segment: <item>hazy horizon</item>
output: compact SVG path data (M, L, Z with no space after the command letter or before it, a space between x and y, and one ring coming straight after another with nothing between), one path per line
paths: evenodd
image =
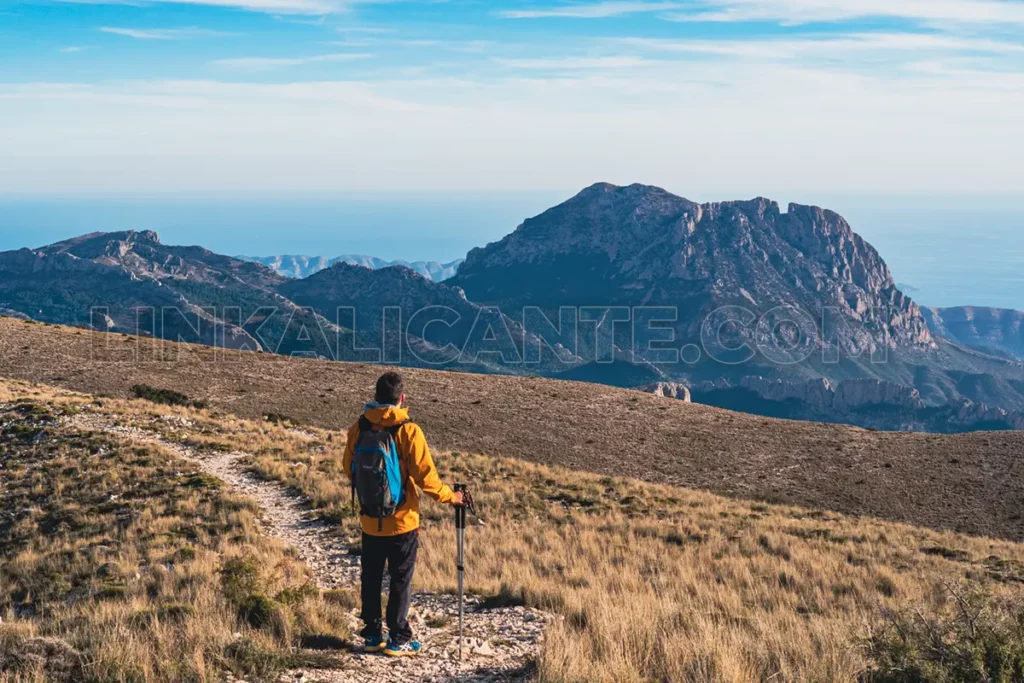
M448 262L465 256L470 249L501 239L528 218L570 197L575 191L489 193L385 193L286 197L165 195L161 197L0 197L0 250L38 247L93 231L155 230L167 244L197 245L222 254L256 256L294 255L334 257L344 254L360 254L391 260ZM1024 203L1012 198L833 197L819 196L810 200L775 197L784 208L791 201L821 205L842 214L857 232L880 251L900 285L920 304L930 306L972 305L1024 309Z

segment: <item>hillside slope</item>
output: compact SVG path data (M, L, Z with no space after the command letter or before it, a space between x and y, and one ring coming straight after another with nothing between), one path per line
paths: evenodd
M785 213L770 199L698 204L653 186L635 185L620 187L601 182L583 190L573 198L527 221L501 241L471 251L450 284L459 285L473 301L515 307L588 305L671 306L680 308L679 332L687 342L699 338L703 318L718 307L738 303L760 314L782 305L798 307L819 319L821 311L828 306L844 320L858 323L872 336L870 341L855 337L824 340L842 346L845 353L862 351L869 344L890 347L929 347L933 341L917 305L898 289L884 260L839 214L816 207L791 204Z
M503 316L500 311L469 302L461 290L430 280L406 267L398 266L376 269L340 262L305 279L286 281L277 287L278 292L300 306L314 310L325 316L350 315L340 325L354 327L361 339L375 340L377 348L385 348L383 359L398 364L422 367L439 366L450 370L499 372L504 370L499 359L488 353L495 345L485 338L488 329L507 331L507 352L509 357L517 357L527 335L516 321ZM337 360L362 360L353 349L338 349ZM404 331L404 341L396 330Z
M1005 432L951 436L874 432L843 426L793 422L763 418L599 385L532 378L493 376L406 369L412 413L436 448L484 453L612 475L627 475L745 498L800 505L1003 538L1024 539L1024 482L1019 475L1024 455L1024 434ZM125 396L132 385L140 383L177 390L248 418L277 412L311 425L341 430L353 422L384 367L336 363L160 343L150 340L0 319L0 376L44 382L92 393Z
M451 510L425 501L411 619L424 648L422 656L397 662L349 648L357 609L359 527L349 508L349 489L339 465L345 446L344 433L240 419L227 412L94 397L0 379L0 454L5 492L0 508L0 680L4 683L94 683L129 680L151 683L233 679L259 683L301 680L319 683L511 683L625 683L763 683L992 680L1020 661L1024 545L800 508L735 501L700 492L474 454L435 452L442 479L467 483L476 494L478 510L467 533L467 657L458 661ZM954 627L958 637L934 638Z

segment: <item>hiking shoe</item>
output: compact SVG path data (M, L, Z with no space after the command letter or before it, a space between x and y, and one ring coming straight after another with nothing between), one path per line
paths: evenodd
M363 652L380 652L386 647L387 642L383 635L375 636L365 637L363 643Z
M406 657L415 656L419 654L421 650L421 644L416 641L409 641L405 643L399 644L394 641L389 640L383 651L385 655L395 657Z

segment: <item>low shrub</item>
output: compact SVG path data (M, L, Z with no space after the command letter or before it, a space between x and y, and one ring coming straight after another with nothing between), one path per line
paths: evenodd
M137 384L131 387L131 394L137 398L147 400L154 403L173 406L189 407L201 409L206 407L206 403L202 401L195 401L190 399L187 395L173 390L157 388L143 384Z
M264 629L272 626L278 617L279 606L274 600L260 593L255 593L246 597L240 604L238 613L239 619L255 629Z
M222 592L229 601L240 606L251 594L258 593L261 586L260 577L260 566L255 558L248 556L230 558L226 560L220 570Z
M946 585L947 599L940 607L930 610L921 607L900 611L885 610L886 627L868 637L867 648L876 665L867 680L873 683L1024 683L1024 598L993 597L987 590L975 587L962 589Z

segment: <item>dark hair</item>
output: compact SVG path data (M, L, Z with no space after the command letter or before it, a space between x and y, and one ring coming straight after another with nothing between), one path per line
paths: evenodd
M391 405L397 405L399 402L404 392L404 384L402 376L398 373L394 372L388 372L380 377L377 381L375 392L375 401L380 404Z

